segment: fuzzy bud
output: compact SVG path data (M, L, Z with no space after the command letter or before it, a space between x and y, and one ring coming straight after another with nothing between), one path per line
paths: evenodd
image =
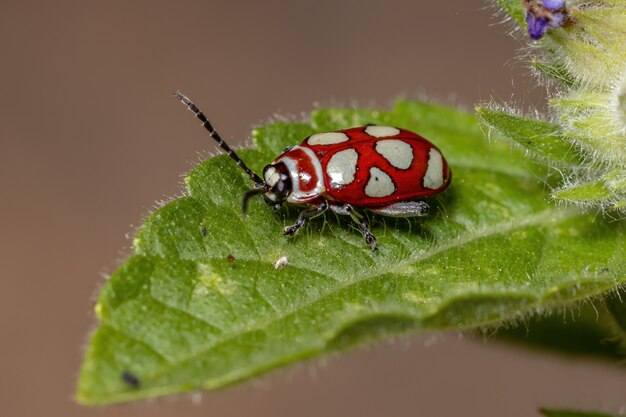
M559 116L562 123L564 134L576 145L586 150L589 156L588 160L596 165L626 166L626 69L624 76L615 83L615 87L607 91L588 89L580 89L572 91L550 101L551 106Z
M558 140L574 146L583 158L563 171L563 183L553 191L552 195L555 200L603 210L615 210L626 213L626 0L521 0L516 6L514 0L497 0L522 26L525 22L529 37L538 41L532 51L540 53L534 69L558 83L561 88L548 90L552 121L557 123ZM562 160L556 155L551 155L554 160Z

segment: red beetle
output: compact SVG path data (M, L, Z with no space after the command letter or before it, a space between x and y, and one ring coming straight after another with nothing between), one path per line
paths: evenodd
M329 208L338 214L349 215L359 226L364 235L366 243L374 250L378 249L376 240L363 217L354 208L364 208L381 215L395 217L425 216L429 209L427 202L415 200L443 192L451 182L451 172L445 159L437 147L422 137L412 132L394 127L371 125L332 132L318 133L308 137L299 145L288 148L263 170L263 179L252 171L221 138L201 111L186 97L178 92L175 96L193 112L210 134L235 162L245 170L256 185L244 195L243 208L245 213L249 198L260 194L264 195L266 202L278 209L285 203L307 206L301 213L294 224L284 229L284 235L293 235L311 218L322 214Z

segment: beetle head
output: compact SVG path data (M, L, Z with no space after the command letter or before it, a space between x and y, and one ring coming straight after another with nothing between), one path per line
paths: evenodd
M265 196L270 202L274 204L278 203L282 204L288 197L292 190L291 179L287 168L285 164L281 162L278 163L267 165L263 171L263 175L267 188Z
M292 192L291 178L287 166L281 162L269 164L264 169L263 174L264 182L253 189L244 194L243 205L243 209L244 215L247 211L247 204L249 199L254 196L259 194L263 194L265 200L268 205L274 206L275 209L279 209Z

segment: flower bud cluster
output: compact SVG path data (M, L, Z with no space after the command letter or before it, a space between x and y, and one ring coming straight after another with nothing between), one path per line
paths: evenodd
M519 24L524 27L530 40L533 52L537 55L535 69L551 80L549 85L558 84L558 88L548 88L549 104L553 121L560 126L562 139L568 142L584 155L582 164L565 174L563 186L553 192L555 200L578 203L586 207L598 207L605 211L616 210L624 214L626 210L626 0L523 0L513 6L510 0L497 0L513 16L524 16L517 19ZM548 68L550 72L541 69Z

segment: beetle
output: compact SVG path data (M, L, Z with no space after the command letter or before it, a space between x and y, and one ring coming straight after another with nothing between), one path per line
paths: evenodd
M320 215L329 209L341 215L350 216L364 235L365 241L374 251L378 248L377 242L362 214L358 213L355 208L366 209L380 215L394 217L408 217L425 216L430 208L426 202L418 199L437 194L445 190L451 182L451 171L440 150L425 138L408 130L387 126L369 125L331 132L317 133L308 137L299 145L289 147L264 168L262 177L253 172L224 141L205 116L194 103L178 91L175 96L192 111L220 147L244 170L256 185L243 195L242 210L246 215L249 198L261 194L267 203L277 210L285 203L304 207L294 224L284 228L283 235L293 235L310 219Z

